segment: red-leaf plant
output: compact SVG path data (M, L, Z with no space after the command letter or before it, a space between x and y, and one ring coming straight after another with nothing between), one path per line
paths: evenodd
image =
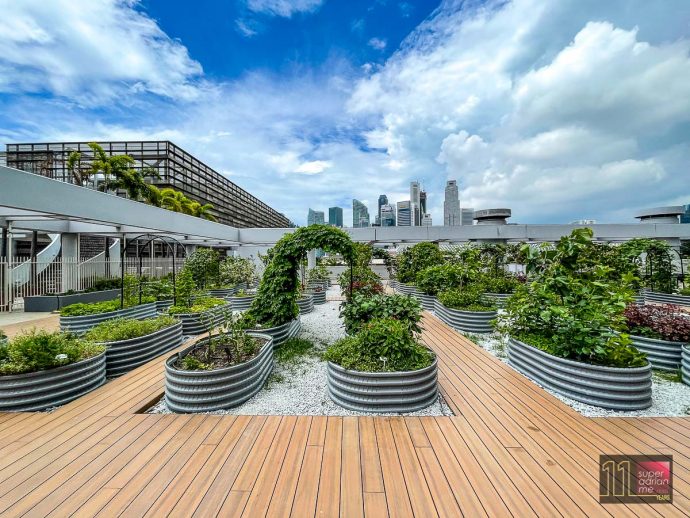
M625 309L625 316L629 333L634 335L677 342L690 342L690 315L682 310L679 306L671 305L638 305L632 304Z

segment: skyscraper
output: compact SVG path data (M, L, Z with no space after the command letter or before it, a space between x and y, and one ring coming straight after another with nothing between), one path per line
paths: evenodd
M431 214L427 213L423 216L423 217L421 221L421 226L432 226L432 218Z
M396 218L395 209L393 205L385 204L380 207L381 212L380 225L381 227L385 227L396 226Z
M340 207L330 207L329 210L329 225L341 228L343 227L343 209Z
M353 199L353 227L357 228L364 227L368 227L370 223L369 216L368 208L361 202L359 200Z
M324 224L325 220L325 216L323 211L315 211L310 208L308 212L308 218L307 223L308 225L319 224Z
M378 211L377 213L380 220L381 214L381 207L386 204L388 203L388 199L386 195L385 194L381 194L378 199Z
M420 209L420 187L419 182L414 181L410 183L410 200L411 226L419 226L421 222Z
M427 195L426 191L422 190L421 192L420 190L420 212L423 216L427 214Z
M411 226L411 202L406 200L397 202L397 226Z
M462 221L459 200L458 188L456 180L448 180L445 189L444 212L444 226L457 226L463 224Z

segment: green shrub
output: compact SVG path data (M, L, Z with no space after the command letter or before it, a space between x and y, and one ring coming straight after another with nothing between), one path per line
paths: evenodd
M191 305L182 305L178 304L170 307L168 311L169 315L196 313L201 313L216 307L227 304L227 302L223 299L211 297L199 297L192 301Z
M218 284L220 276L220 264L219 255L216 250L208 248L198 248L191 254L186 259L183 269L187 271L191 274L196 289L202 290Z
M69 305L64 307L59 310L61 316L81 316L98 314L115 311L121 309L120 304L120 298L114 300L92 303L78 303ZM135 306L139 304L138 298L134 300L125 300L124 308ZM153 302L155 301L154 297L142 297L142 304Z
M103 352L106 348L86 340L80 339L71 334L34 329L14 337L7 345L0 347L0 374L4 375L25 373L45 370L77 362L97 355Z
M357 293L369 296L383 293L383 286L380 277L367 266L363 267L360 266L353 268L352 273L348 267L338 276L338 283L341 288L341 294L348 299L353 293Z
M679 293L682 295L686 295L686 296L690 295L690 286L688 287L686 287L679 290Z
M411 247L407 248L399 255L397 263L397 272L398 280L403 283L410 284L414 283L419 272L431 266L441 265L444 261L444 257L437 244L426 242L421 242Z
M517 276L504 272L499 271L495 273L483 275L478 282L484 292L498 294L512 294L522 283Z
M438 295L438 300L446 307L452 309L466 311L494 311L497 309L496 304L483 296L483 291L479 286L473 285L463 288L444 291Z
M254 263L251 259L231 256L224 259L220 264L219 269L220 286L234 286L241 283L246 283L247 287L251 285L256 277L256 271Z
M397 372L421 369L432 364L435 357L433 353L418 342L401 321L390 319L373 320L364 325L356 335L347 337L336 342L325 351L323 358L341 366L346 369L368 372Z
M315 267L309 270L307 274L307 280L310 282L327 281L329 278L329 269L322 263L318 263Z
M435 295L442 291L462 286L468 282L471 276L469 271L461 265L447 263L445 264L431 266L424 269L417 273L416 278L416 286L426 294L431 295Z
M419 325L422 315L422 311L419 301L415 298L402 295L377 295L371 296L355 293L351 300L342 304L340 314L343 319L346 330L349 334L353 334L360 330L366 323L376 319L389 318L400 321L408 330L410 334L421 333Z
M95 342L112 342L132 339L148 335L165 328L176 324L178 320L170 316L163 315L158 317L144 320L128 319L115 319L103 322L89 330L84 337L87 340Z

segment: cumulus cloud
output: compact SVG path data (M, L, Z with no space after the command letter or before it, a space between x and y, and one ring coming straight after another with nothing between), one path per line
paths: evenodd
M247 0L247 7L250 11L269 15L289 18L296 13L316 11L322 4L324 0Z
M368 45L374 49L377 50L382 51L386 49L387 43L386 39L379 38L377 37L373 37L368 41Z

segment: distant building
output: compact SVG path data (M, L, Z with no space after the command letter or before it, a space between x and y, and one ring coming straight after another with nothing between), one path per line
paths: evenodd
M396 218L395 209L393 205L385 204L380 207L381 212L380 225L382 227L387 227L396 226Z
M427 195L426 191L422 190L421 192L420 190L420 212L423 216L427 214Z
M421 222L420 209L420 187L419 182L414 181L410 183L410 200L411 222L411 226L419 226Z
M444 212L444 226L458 226L462 224L461 214L459 200L458 188L456 180L448 180L445 189Z
M308 225L319 224L324 224L325 220L324 211L315 211L310 208L308 212L308 216L307 223Z
M421 226L432 226L432 218L431 214L427 213L422 217L421 224Z
M371 225L377 227L381 226L381 219L379 215L375 215L375 219L373 224Z
M597 221L593 219L582 219L578 220L575 220L570 222L571 225L593 225L597 223Z
M330 207L329 210L329 225L341 228L343 227L343 209L340 207Z
M461 225L473 225L474 223L474 214L475 210L472 208L462 208L461 211Z
M388 204L388 199L386 195L385 194L381 194L378 199L378 207L377 216L379 217L379 221L380 221L381 213L381 207L386 204Z
M397 226L411 226L411 202L406 200L397 202Z
M680 220L681 223L690 223L690 204L684 206L684 213L681 215Z
M368 227L370 223L368 208L361 202L359 200L353 199L352 205L353 209L353 227L357 228L364 227Z

